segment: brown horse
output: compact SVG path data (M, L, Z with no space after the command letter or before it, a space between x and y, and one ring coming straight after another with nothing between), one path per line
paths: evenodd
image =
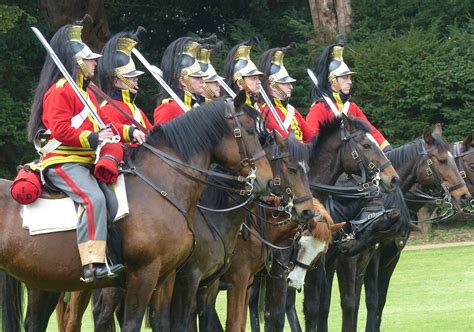
M209 285L218 278L228 267L232 253L235 247L235 242L243 220L252 203L245 208L240 199L217 188L209 186L204 192L200 202L202 206L199 213L195 214L194 227L195 238L196 244L192 256L177 272L176 281L171 302L166 296L160 297L156 291L151 299L150 322L153 330L166 330L170 329L178 331L185 330L191 318L191 314L196 306L196 295L200 286ZM304 155L298 148L299 142L291 136L285 141L277 133L275 137L276 144L272 144L265 150L271 163L275 177L272 182L275 187L286 189L282 192L293 201L293 209L296 213L296 220L306 222L314 216L314 211L307 179ZM101 305L94 307L95 317L95 330L100 331L104 330L112 323L113 313L120 302L122 293L120 289L115 288L101 292L98 300ZM73 293L73 297L66 308L61 308L68 317L61 317L62 326L78 325L70 320L79 321L85 308L77 305L81 302L87 306L82 296ZM203 293L212 287L207 287L199 292ZM203 208L213 206L209 212ZM171 304L171 317L167 315ZM171 274L168 278L174 278ZM65 307L64 303L59 307Z
M320 183L333 184L342 172L353 173L365 172L371 180L377 173L385 188L392 188L398 180L397 175L390 163L370 135L370 128L361 120L343 116L343 120L337 119L322 126L320 134L308 147L310 155L310 169L309 176L310 182L316 181ZM262 268L266 260L268 252L268 247L264 246L260 240L254 236L250 236L248 240L239 239L235 256L231 266L222 279L233 284L234 288L227 292L227 314L226 331L244 331L249 298L248 287L253 281L254 274ZM273 243L277 243L291 235L291 230L273 227L269 227L266 239Z
M191 111L169 123L154 130L149 136L147 148L142 147L137 151L135 159L135 176L127 176L128 200L133 213L117 225L123 237L123 250L126 284L124 331L139 331L147 304L155 286L189 257L193 248L192 220L198 199L202 191L207 170L212 162L217 162L243 176L251 175L246 180L251 184L256 174L253 186L258 192L267 192L272 178L271 168L266 158L258 140L256 122L260 114L244 104L244 99L237 97L234 105L228 102L213 102ZM9 194L10 181L1 180L0 184L1 216L0 267L31 287L53 291L72 291L117 285L117 280L102 280L91 285L80 282L81 266L73 231L35 236L31 237L21 226L20 206L12 200Z
M418 162L424 165L421 175L414 175L412 170L417 169L415 160L420 158L410 158L396 151L391 153L390 158L399 171L400 176L403 180L401 189L407 190L411 188L415 177L424 186L446 191L451 196L454 207L459 211L471 201L471 196L456 166L451 147L443 138L441 128L437 126L432 135L429 131L425 130L423 138L429 147ZM367 315L366 331L380 331L381 319L391 277L400 257L401 251L405 245L409 235L409 232L399 239L382 243L374 253L367 268L364 279L366 295ZM357 306L359 301L357 297Z
M313 274L308 275L309 290L319 283L315 279L323 279L318 293L313 290L321 304L318 311L305 310L307 331L327 331L327 320L328 316L332 282L335 270L337 271L343 317L343 323L342 330L347 331L357 331L357 315L359 299L365 270L373 252L373 246L361 248L356 256L334 255L336 260L327 261L325 267L326 275L322 277ZM444 179L448 179L447 183L458 197L462 197L463 191L456 192L455 184L460 183L460 178L456 174L456 167L449 159L449 149L440 138L440 132L436 132L433 136L427 127L423 133L423 137L394 150L388 157L397 170L401 180L400 185L403 190L407 190L417 181L426 187L440 186ZM391 195L385 204L386 208L396 208L402 212L402 222L409 223L409 214L403 201L402 193ZM305 308L317 308L312 304L317 301L311 297L305 298ZM394 237L405 236L406 232L399 234L392 234L392 242ZM349 210L344 210L346 215L343 219L351 218ZM349 206L345 200L340 206ZM390 242L389 238L381 242ZM447 162L437 162L443 159Z

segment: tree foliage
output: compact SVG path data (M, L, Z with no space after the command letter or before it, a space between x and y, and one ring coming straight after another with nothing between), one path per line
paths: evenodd
M442 2L435 0L402 0L398 1L378 0L351 0L353 26L347 38L344 56L351 69L357 72L354 84L353 99L395 146L420 136L423 126L437 122L443 123L446 136L451 140L460 139L470 131L474 123L473 101L474 83L474 71L472 41L474 30L472 15L474 2L467 0ZM315 68L320 53L325 46L323 32L313 30L308 0L279 1L259 0L244 0L144 1L109 0L104 3L112 33L135 30L140 24L149 31L142 37L138 47L151 62L158 65L164 50L171 41L185 35L204 37L215 32L224 43L224 50L211 56L216 69L222 73L224 57L233 45L256 35L261 42L253 47L252 59L257 62L260 54L270 47L286 46L295 41L299 47L285 56L285 63L290 74L297 79L293 89L292 103L304 114L310 106L309 93L311 83L306 74L306 68ZM45 15L38 8L37 0L8 1L0 6L0 141L0 177L12 177L15 165L34 159L33 147L26 140L26 125L31 100L45 56L45 51L28 28L34 23L49 39L52 33ZM137 102L151 117L158 87L149 75L144 75L140 85L143 92Z

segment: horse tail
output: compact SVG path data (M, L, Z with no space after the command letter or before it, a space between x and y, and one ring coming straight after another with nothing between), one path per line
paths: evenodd
M18 280L4 272L0 270L0 274L1 304L1 309L0 311L1 315L2 331L20 331L23 319L22 284Z

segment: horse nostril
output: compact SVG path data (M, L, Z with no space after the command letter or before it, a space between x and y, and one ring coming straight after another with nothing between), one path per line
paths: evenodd
M271 180L269 180L267 184L267 188L272 189L273 187L273 181Z
M399 177L393 176L391 182L391 186L394 187L398 186L399 179L397 178Z
M461 202L464 204L468 204L471 199L470 195L466 193L464 194L460 197ZM472 200L471 203L472 205Z

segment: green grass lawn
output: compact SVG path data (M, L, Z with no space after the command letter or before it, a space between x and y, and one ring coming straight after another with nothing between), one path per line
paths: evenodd
M474 331L474 245L461 247L412 251L404 251L393 276L383 317L382 331ZM334 284L329 324L329 331L340 331L341 323L341 312L339 304L338 286ZM223 325L225 321L225 293L221 293L218 300L218 311ZM364 332L366 316L365 303L363 299L360 312L358 330ZM87 310L83 322L83 331L93 331L90 310ZM300 314L300 322L303 323L302 306L302 292L297 300L297 307ZM55 318L53 318L47 331L57 331ZM287 325L285 331L291 331Z

